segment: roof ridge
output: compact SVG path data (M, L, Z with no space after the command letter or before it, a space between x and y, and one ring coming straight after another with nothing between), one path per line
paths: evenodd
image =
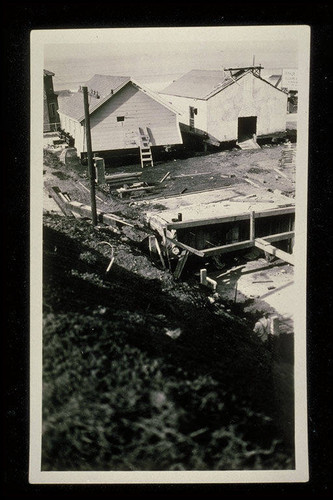
M112 77L125 78L132 78L131 76L125 75L127 76L123 75L115 75L105 74L95 73L92 78L89 79L91 79L95 77L96 76L110 77L114 78Z

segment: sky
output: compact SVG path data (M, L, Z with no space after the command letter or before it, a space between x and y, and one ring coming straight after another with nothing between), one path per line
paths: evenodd
M81 84L90 79L95 73L130 76L155 88L165 85L192 69L211 69L218 70L232 66L252 65L253 61L267 69L297 68L297 41L290 29L277 31L272 27L242 28L237 30L233 28L209 27L205 28L147 28L87 30L51 30L47 34L44 50L44 68L55 72L54 85L56 90L67 88L74 90Z

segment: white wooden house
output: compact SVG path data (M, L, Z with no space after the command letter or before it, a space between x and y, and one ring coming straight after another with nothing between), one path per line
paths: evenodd
M203 138L205 142L218 146L223 142L234 141L238 143L251 139L270 136L286 130L287 94L260 77L260 67L252 67L250 68L239 68L221 71L193 70L182 76L159 93L181 112L180 120L182 132Z
M86 83L89 95L89 107L92 147L94 153L104 156L111 152L138 148L140 144L140 136L139 129L146 130L152 147L169 146L182 143L182 139L179 126L179 113L159 95L149 90L129 77L102 75L97 74ZM82 87L79 91L65 99L61 99L59 105L59 112L61 127L74 138L74 144L79 156L84 157L87 150L86 139L84 109Z

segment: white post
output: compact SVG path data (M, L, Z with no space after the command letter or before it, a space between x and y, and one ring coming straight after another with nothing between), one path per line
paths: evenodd
M279 320L278 316L272 316L271 318L271 322L270 326L271 334L274 336L278 336L279 334Z
M206 270L205 268L200 270L200 283L204 285L207 285L207 268Z
M252 241L254 241L255 237L255 212L253 211L251 211L250 216L250 238L248 238Z

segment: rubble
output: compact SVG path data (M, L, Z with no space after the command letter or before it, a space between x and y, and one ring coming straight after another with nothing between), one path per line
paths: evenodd
M142 244L149 235L149 226L163 238L162 221L169 220L180 221L216 213L221 207L225 213L233 213L240 205L242 211L261 210L278 206L287 206L294 203L294 190L289 188L294 175L294 160L290 161L290 157L295 158L295 145L271 145L265 149L242 152L238 150L220 152L209 155L200 155L184 160L175 159L171 162L161 163L155 162L155 166L141 171L117 167L111 170L113 174L106 172L106 180L111 182L128 182L127 188L118 187L118 191L124 192L129 189L137 189L135 200L119 199L108 191L108 183L97 187L97 200L102 209L102 220L106 221L107 217L113 217L113 230L122 236L120 240L123 244ZM80 206L89 204L89 190L85 171L77 172L80 181L73 184L73 173L67 169L69 179L52 179L51 184L59 186L60 191L68 196L61 201ZM155 265L163 270L166 266L170 269L170 263L156 241L160 252L154 242L156 256ZM53 174L53 164L60 168L53 153L50 166L46 161L44 178L48 183ZM257 249L247 250L245 258L249 260L259 258ZM157 192L152 196L146 188L151 186L160 188L163 184L163 192ZM222 259L215 259L215 265L221 269L228 269ZM129 267L140 273L140 258ZM209 275L209 285L216 288L214 275ZM124 254L119 247L115 253L121 252L117 258L124 259ZM249 292L248 296L258 298L260 294ZM179 278L183 270L181 266L175 276ZM178 259L182 254L181 248L174 247L178 250ZM89 217L89 208L85 212ZM261 285L254 282L253 286ZM129 180L133 181L131 186Z

